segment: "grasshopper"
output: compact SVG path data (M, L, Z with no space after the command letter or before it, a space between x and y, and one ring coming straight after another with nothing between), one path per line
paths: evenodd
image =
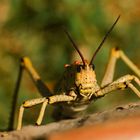
M86 110L88 106L91 102L96 100L115 90L123 90L129 88L140 98L140 92L132 83L132 81L136 82L140 87L140 79L139 81L140 73L140 69L125 55L123 51L116 47L111 50L109 61L102 81L100 87L97 82L95 70L93 63L93 61L97 53L100 49L107 37L110 33L118 21L120 17L119 15L114 23L105 35L103 39L93 55L91 61L89 62L85 59L70 35L65 29L65 31L73 46L79 54L81 61L76 61L72 64L65 65L65 71L62 78L59 83L59 87L55 93L51 93L51 92L47 86L41 79L39 75L36 71L28 57L23 57L21 60L19 74L15 90L15 98L17 98L17 94L19 89L21 79L23 70L27 70L35 84L38 90L43 97L29 100L26 101L20 106L18 118L17 130L20 130L22 126L22 122L24 110L38 104L42 104L38 118L36 122L37 126L41 124L46 108L48 104L55 104L55 108L54 115L58 120L67 118L71 118L75 117L80 113ZM137 77L134 75L125 75L114 81L113 80L114 73L116 64L116 62L120 57L128 66L131 69L136 73Z

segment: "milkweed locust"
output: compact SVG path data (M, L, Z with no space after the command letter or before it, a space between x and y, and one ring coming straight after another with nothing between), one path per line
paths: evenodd
M20 107L19 112L18 119L17 130L21 130L22 124L23 114L25 109L32 107L38 104L42 104L40 111L36 124L39 125L41 124L44 114L46 108L48 104L54 104L55 106L54 113L57 120L62 119L75 117L78 114L86 110L90 102L98 99L115 90L123 90L129 88L140 98L140 92L132 83L132 81L136 82L140 87L140 81L138 77L140 77L140 69L127 57L123 51L116 47L111 50L110 56L104 76L102 80L101 85L98 84L96 77L95 68L93 62L97 53L98 53L106 39L118 21L120 17L119 15L114 23L105 35L99 46L97 48L92 57L90 61L85 60L83 55L78 48L76 44L73 40L71 36L65 28L64 31L71 42L73 46L79 55L81 59L80 61L76 61L72 64L65 65L65 70L61 80L60 81L59 86L56 92L52 93L47 86L41 79L39 75L36 71L28 57L21 58L19 74L16 86L15 91L14 97L17 98L19 88L23 70L25 70L29 73L37 88L40 93L43 97L25 101ZM114 81L113 80L116 62L120 57L130 69L132 69L137 76L133 75L126 75L121 77ZM16 103L12 106L14 107ZM10 121L13 122L12 120L14 117Z

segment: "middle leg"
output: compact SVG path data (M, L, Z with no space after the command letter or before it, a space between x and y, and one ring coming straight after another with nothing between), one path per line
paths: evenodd
M101 83L101 87L103 87L111 83L112 83L113 79L116 66L116 63L119 58L121 58L128 67L139 77L140 77L140 69L127 57L123 51L116 47L117 48L113 47L115 48L112 48L108 64L107 63L107 67L103 78Z

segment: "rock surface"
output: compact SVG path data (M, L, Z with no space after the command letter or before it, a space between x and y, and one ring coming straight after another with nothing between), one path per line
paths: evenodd
M3 137L2 138L3 133L1 132L0 140L63 140L67 138L67 140L82 140L89 139L104 140L108 140L113 138L115 140L119 140L120 138L124 140L135 139L140 138L140 102L136 102L138 103L133 103L122 106L117 107L111 110L109 110L102 112L92 114L79 118L75 119L65 120L57 122L54 122L46 125L40 126L26 126L21 129L23 130L17 131L13 131L7 133L9 134Z

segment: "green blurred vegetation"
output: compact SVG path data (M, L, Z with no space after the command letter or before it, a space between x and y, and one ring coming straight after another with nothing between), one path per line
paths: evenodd
M103 76L106 64L107 63L110 49L115 46L119 46L129 57L134 63L140 67L139 58L140 60L140 11L139 7L140 1L136 0L131 1L129 0L119 1L109 0L84 0L86 1L78 0L50 0L52 1L46 0L19 0L1 0L0 5L0 78L0 129L5 129L7 126L11 104L12 96L18 73L19 63L19 58L22 56L29 56L35 67L43 79L49 86L52 89L55 83L62 74L64 70L63 66L67 63L71 63L75 60L79 58L76 53L71 44L60 27L65 26L70 33L84 55L89 61L91 58L93 53L101 41L106 32L115 20L118 15L121 14L121 18L100 52L96 57L94 63L96 67L97 78L100 83ZM114 106L134 101L139 100L133 92L129 90L124 91L117 91L101 99L89 107L89 112L94 112L100 110L111 108ZM29 76L25 72L20 90L17 109L20 105L24 100L40 97ZM24 122L25 124L34 123L38 115L39 107L35 107L25 112ZM116 78L129 73L133 73L123 62L119 61L116 68L115 77ZM53 107L50 106L46 112L44 123L49 122L51 119L50 115Z

